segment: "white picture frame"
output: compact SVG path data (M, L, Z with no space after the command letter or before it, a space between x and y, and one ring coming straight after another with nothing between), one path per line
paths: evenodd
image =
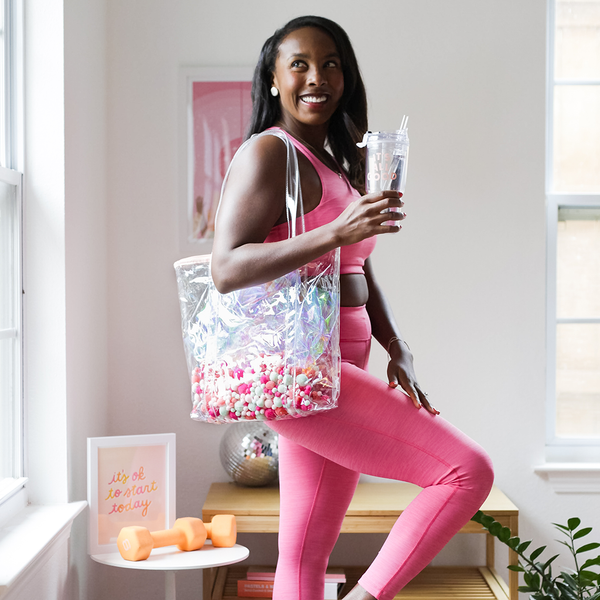
M254 68L248 67L183 67L179 68L178 97L178 152L180 169L179 178L179 249L183 257L210 253L212 246L212 236L197 237L198 224L194 219L198 212L197 207L199 194L195 192L195 164L201 158L196 155L195 131L200 125L196 122L203 107L198 108L198 102L194 103L194 84L215 84L228 82L232 84L243 84L248 93L247 104L244 104L244 116L239 119L233 117L233 124L227 112L227 97L222 94L216 104L223 113L219 115L211 113L202 125L203 131L212 129L212 135L206 136L206 145L211 146L214 154L222 154L219 160L211 159L206 162L205 170L220 172L217 176L212 178L207 193L203 198L205 209L213 214L218 198L223 171L227 166L235 149L239 146L249 120L249 112L251 108L249 92Z
M105 554L118 551L116 540L121 527L133 525L141 525L153 531L172 528L176 515L176 437L175 433L87 438L88 477L87 482L87 495L89 510L88 548L90 555Z

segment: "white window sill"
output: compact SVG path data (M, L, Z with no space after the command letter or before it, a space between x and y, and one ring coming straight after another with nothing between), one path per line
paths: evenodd
M69 538L72 523L76 516L87 506L87 502L81 501L62 505L50 506L31 505L26 507L0 529L0 564L2 568L0 572L0 599L4 596L17 581L32 572L52 554L53 548Z
M556 493L600 493L600 463L548 463L535 467L534 470L537 474L548 479L553 488Z

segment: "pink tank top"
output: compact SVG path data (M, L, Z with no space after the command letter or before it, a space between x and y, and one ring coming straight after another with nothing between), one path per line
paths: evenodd
M322 188L322 194L320 202L316 208L305 214L304 218L306 231L312 230L330 222L337 218L350 203L360 197L359 192L352 187L344 175L340 176L327 167L296 139L285 132L296 148L306 156L315 169L320 179ZM376 244L376 238L373 236L355 244L341 247L340 256L340 274L346 274L357 273L364 274L364 265L365 261L373 251ZM288 239L288 226L286 222L272 228L264 243L280 241ZM301 229L301 221L297 218L297 230ZM277 127L272 128L284 131Z

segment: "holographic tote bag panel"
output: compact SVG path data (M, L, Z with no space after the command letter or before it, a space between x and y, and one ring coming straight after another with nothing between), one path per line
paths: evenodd
M191 381L192 419L213 423L245 422L255 420L265 421L303 417L336 407L340 383L339 320L339 248L298 269L268 283L221 295L216 289L211 276L209 255L187 258L175 263L182 319L183 342ZM266 132L260 135L275 135L286 143L288 172L286 195L289 236L296 236L296 217L303 230L304 226L296 151L290 140L281 132ZM237 152L244 151L247 141Z

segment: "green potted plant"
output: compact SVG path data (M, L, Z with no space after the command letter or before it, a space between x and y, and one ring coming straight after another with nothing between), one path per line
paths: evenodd
M591 569L600 566L600 555L582 562L582 554L600 548L600 543L593 542L580 545L579 541L592 531L592 527L580 527L581 519L574 517L569 519L566 525L552 524L566 538L558 541L568 548L574 562L574 569L563 570L557 575L553 575L552 564L560 555L553 556L547 560L539 559L547 546L540 547L526 554L532 541L522 541L517 537L513 537L509 528L503 526L485 513L478 511L472 520L480 524L492 535L517 553L519 557L519 564L509 566L509 570L523 572L525 586L518 587L520 592L529 593L534 600L600 600L600 574Z

